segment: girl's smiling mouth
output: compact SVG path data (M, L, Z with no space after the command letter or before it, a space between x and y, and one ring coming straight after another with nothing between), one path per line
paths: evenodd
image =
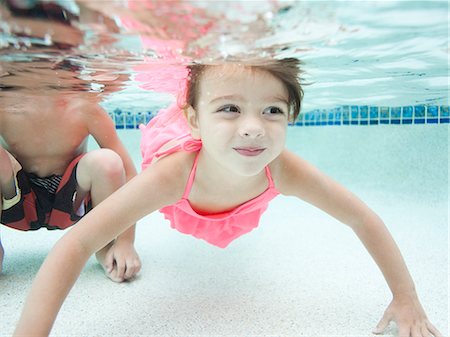
M236 148L232 148L241 155L246 156L256 156L262 153L265 149L266 148L248 147L234 147Z

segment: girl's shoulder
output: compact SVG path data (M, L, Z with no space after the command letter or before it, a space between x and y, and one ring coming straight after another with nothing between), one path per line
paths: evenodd
M193 166L196 155L196 152L191 152L179 151L161 158L142 171L143 175L147 176L157 183L158 188L161 193L168 193L179 199L181 198L183 194Z
M296 154L286 149L285 148L278 157L269 164L269 166L274 184L277 189L281 194L288 195L296 194L297 190L302 186L306 186L310 184L315 180L320 178L320 171L304 159Z

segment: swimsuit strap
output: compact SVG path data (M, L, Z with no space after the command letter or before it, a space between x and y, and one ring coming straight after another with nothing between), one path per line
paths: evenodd
M182 150L188 152L192 152L199 151L202 146L202 144L201 140L192 139L190 135L189 134L185 134L178 137L173 140L174 141L174 145L166 150L155 153L154 158L157 159Z
M269 188L274 188L274 184L271 174L269 167L270 166L266 166L265 169L266 177L268 178L269 184Z
M198 151L194 160L194 161L189 177L182 199L188 199L193 183L194 180L197 167L199 156L200 151Z
M183 148L182 143L183 138L186 138L186 135L181 135L172 140L174 143L175 144L171 147L170 147L163 151L157 151L154 156L155 159L158 159L172 153L179 151Z

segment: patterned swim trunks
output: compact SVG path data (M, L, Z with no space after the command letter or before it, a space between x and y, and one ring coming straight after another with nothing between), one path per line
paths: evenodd
M76 195L77 184L76 177L76 169L79 161L83 155L80 155L71 162L62 176L54 175L43 178L25 172L21 169L16 176L16 196L8 200L3 199L1 219L1 223L9 227L24 231L41 229L43 227L49 229L65 229L71 226L92 208L90 197L86 197L82 202L81 206L76 210L74 208L74 203Z

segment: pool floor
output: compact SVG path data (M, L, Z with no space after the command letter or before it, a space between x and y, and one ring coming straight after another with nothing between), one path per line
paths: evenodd
M271 203L258 228L237 240L224 250L173 230L159 213L150 214L137 224L136 246L143 263L142 271L133 282L116 284L107 279L93 257L88 263L61 310L52 332L53 336L296 336L369 336L390 300L390 292L379 270L351 230L319 210L294 198L279 196ZM448 281L449 269L448 250L448 127L412 126L408 128L400 127L356 127L298 128L290 130L289 146L329 174L344 183L381 216L397 241L415 281L419 296L430 319L444 335L448 335ZM63 232L41 231L24 233L1 227L1 235L6 254L3 273L0 277L0 336L8 336L12 333L33 278L47 253ZM124 131L119 133L139 165L138 130ZM390 336L396 331L392 326L385 334Z

